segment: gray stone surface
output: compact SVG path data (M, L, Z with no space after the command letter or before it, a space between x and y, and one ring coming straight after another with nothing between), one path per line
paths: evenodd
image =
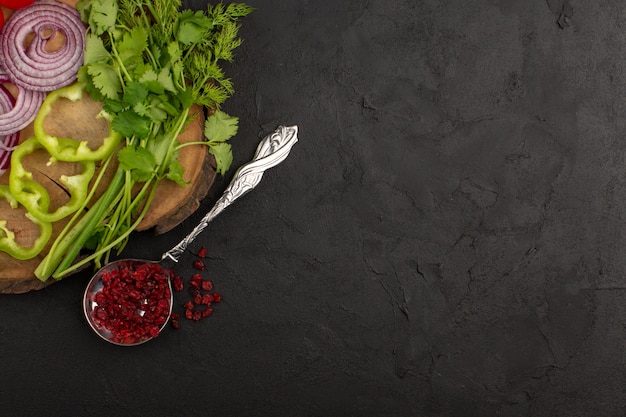
M224 109L240 118L240 133L233 141L236 165L249 160L259 139L283 122L300 126L300 140L287 161L267 174L258 188L216 219L191 250L207 246L209 271L224 299L209 320L184 325L139 348L122 349L102 344L83 323L79 301L87 275L24 296L0 296L0 409L19 415L164 415L278 416L573 417L625 415L626 265L624 163L626 120L626 35L623 29L624 6L621 1L539 0L417 0L285 1L249 0L258 10L243 23L244 42L229 70L238 91ZM170 234L155 239L148 234L137 235L127 253L154 259L187 232L222 192L232 172L215 184L199 212ZM180 275L193 274L191 252L180 261Z

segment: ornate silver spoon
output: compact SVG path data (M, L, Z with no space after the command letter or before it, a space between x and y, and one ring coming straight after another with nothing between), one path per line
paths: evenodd
M160 261L152 261L132 259L117 260L106 265L94 274L87 286L84 294L83 307L85 316L91 328L104 340L121 346L132 346L144 343L157 336L167 323L172 312L173 300L173 293L171 285L170 268L160 265L165 261L177 262L188 246L207 226L214 218L237 199L253 189L260 182L264 172L268 169L277 165L287 157L292 147L298 140L297 136L298 130L297 126L280 126L271 134L265 137L259 144L252 160L239 168L221 197L195 228L179 243L167 252L163 254ZM138 313L142 318L158 309L160 315L156 326L152 323L152 329L144 334L138 335L119 334L118 330L110 330L102 324L108 316L119 313L124 306L116 305L104 307L105 300L103 290L106 281L117 275L141 270L152 270L148 275L160 278L161 283L154 281L151 285L167 287L160 289L162 295L160 304L150 306L147 299L139 299L140 308L125 314Z

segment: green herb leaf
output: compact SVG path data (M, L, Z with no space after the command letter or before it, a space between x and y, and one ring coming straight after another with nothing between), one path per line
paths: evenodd
M93 99L97 101L103 101L107 99L95 85L94 85L92 76L88 72L88 67L83 66L78 70L77 76L77 80L84 86L85 90L89 95Z
M160 71L157 80L165 90L175 93L178 92L174 84L170 70L169 65Z
M164 93L165 89L158 80L158 74L153 70L149 68L142 76L139 80L141 82L153 93L159 95Z
M203 40L208 32L213 28L213 23L203 12L199 11L184 10L180 15L178 25L178 29L176 35L177 40L181 43L185 45L197 44Z
M111 57L110 53L106 49L102 40L99 36L97 36L92 33L88 33L85 37L84 64L87 65L95 63L107 63L110 61Z
M109 114L114 114L120 112L127 107L122 101L118 100L108 99L104 99L103 102L103 109Z
M121 60L126 63L135 60L139 60L144 50L147 48L148 36L146 29L142 27L134 27L129 31L125 32L122 38L122 41L118 43L118 52Z
M217 110L214 114L210 115L205 121L204 134L210 142L223 142L229 139L237 133L239 117L230 116L221 110Z
M153 154L145 148L139 147L135 148L133 147L127 146L118 151L118 158L122 169L131 172L132 177L139 182L148 181L154 172L154 168L156 164L156 160Z
M224 175L232 163L233 158L231 146L230 144L223 142L219 142L214 144L210 144L209 151L216 159L216 172L222 175Z
M135 81L132 81L127 84L126 89L124 93L123 99L123 103L127 106L133 106L139 103L144 101L148 96L149 92L147 87L143 83Z
M111 124L114 130L121 134L123 136L129 138L135 136L141 139L145 139L149 137L151 130L151 120L147 117L140 115L133 110L124 110L114 115Z
M114 68L109 65L102 63L94 63L86 67L94 85L106 98L117 99L119 96L119 91L121 88L121 82Z
M89 16L89 23L95 28L94 32L99 35L111 29L115 26L118 10L118 6L116 0L93 0L91 4Z
M168 170L166 174L166 178L177 183L179 186L184 186L188 183L184 181L183 176L184 170L181 164L178 160L176 160L169 164Z

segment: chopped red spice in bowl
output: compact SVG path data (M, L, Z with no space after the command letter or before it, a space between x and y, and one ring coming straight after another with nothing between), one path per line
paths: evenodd
M99 279L94 280L92 284L86 289L86 294L92 294L85 298L85 314L89 323L96 333L104 339L113 343L126 346L136 345L157 337L166 324L172 310L172 291L170 285L171 271L165 269L157 263L151 263L143 261L126 260L112 263L98 272Z

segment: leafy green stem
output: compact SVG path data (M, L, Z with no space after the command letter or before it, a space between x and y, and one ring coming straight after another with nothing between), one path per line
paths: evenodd
M128 238L131 233L141 223L147 212L154 195L158 184L154 184L147 199L146 204L137 218L131 226L118 237L114 240L94 253L63 269L57 274L53 275L56 277L61 277L70 273L90 263L105 253L113 249Z

